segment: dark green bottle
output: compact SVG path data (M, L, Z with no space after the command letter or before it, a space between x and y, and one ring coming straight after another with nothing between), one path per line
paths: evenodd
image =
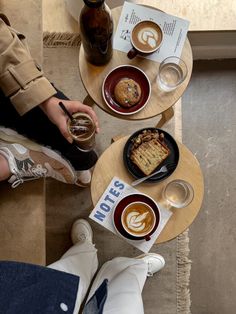
M112 48L113 26L113 21L110 10L106 4L105 5L105 0L83 0L85 4L81 11L80 18L80 28L81 38L85 54L86 59L91 63L97 65L103 65L109 62L112 56L113 49Z

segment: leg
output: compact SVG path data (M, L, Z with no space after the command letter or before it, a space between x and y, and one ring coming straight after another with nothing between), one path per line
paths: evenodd
M5 157L0 155L0 181L3 181L9 178L10 174L10 169L6 158Z
M53 151L45 147L40 146L40 149L33 143L35 147L32 149L28 149L27 146L24 146L18 143L10 143L0 139L0 181L8 179L10 176L9 182L11 183L13 188L26 181L37 179L43 177L51 177L56 179L65 183L76 184L77 177L74 170L69 163L64 160L60 155Z
M101 283L103 279L108 279L108 294L107 299L104 306L104 314L112 313L133 314L142 314L144 313L142 300L141 293L146 280L148 268L146 263L143 263L141 260L121 257L118 257L104 264L96 277L95 281L92 286L88 299L88 301ZM113 311L117 307L117 312Z
M80 219L73 224L71 235L72 233L72 240L74 244L61 258L60 260L48 266L49 267L61 271L67 272L75 275L80 277L79 287L76 302L75 313L77 313L84 298L86 294L91 281L94 275L97 270L98 264L97 255L97 251L92 242L92 230L86 220Z
M163 257L157 254L150 253L139 258L131 258L119 257L105 263L97 275L89 293L88 301L91 298L104 279L108 279L108 295L104 306L103 313L107 314L111 313L116 314L122 313L123 314L142 314L144 313L142 297L142 290L146 280L147 276L151 275L162 268L165 263Z
M57 127L53 124L49 120L39 107L35 107L23 116L22 117L18 114L8 98L6 98L0 89L1 114L0 115L0 125L16 130L19 133L24 135L40 144L51 147L51 148L60 152L64 157L70 161L73 167L77 170L86 170L94 166L97 160L97 156L94 151L88 152L82 152L78 150L76 146L67 142L61 134ZM58 91L59 92L55 96L61 99L68 99L62 92Z
M172 107L171 107L162 113L162 117L160 121L158 122L156 126L157 128L161 128L164 124L172 118L174 114L174 111Z

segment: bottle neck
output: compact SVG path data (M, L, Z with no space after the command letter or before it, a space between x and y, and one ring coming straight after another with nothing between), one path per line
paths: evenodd
M98 8L104 5L105 0L83 0L86 6L90 8Z

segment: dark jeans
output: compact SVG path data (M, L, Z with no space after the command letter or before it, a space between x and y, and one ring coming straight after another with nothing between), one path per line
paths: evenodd
M9 99L5 97L5 96L0 89L0 125L9 128L16 130L19 133L38 143L51 148L57 151L68 160L76 170L85 170L91 168L95 164L97 160L97 156L94 151L88 152L83 152L78 149L74 144L70 144L61 134L59 130L48 118L38 106L34 108L24 115L20 116L11 103ZM61 99L69 99L61 92L59 90L55 96Z

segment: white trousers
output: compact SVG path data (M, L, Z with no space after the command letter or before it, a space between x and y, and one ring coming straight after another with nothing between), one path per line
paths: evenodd
M87 300L89 300L100 285L105 279L108 279L108 295L104 307L103 314L143 314L142 290L147 278L148 266L143 260L132 258L118 257L105 263L101 268L95 278L90 290ZM79 276L80 278L79 286L74 313L78 313L78 312L87 292L92 279L97 270L98 264L97 251L94 245L86 241L74 245L62 256L60 260L48 266L49 267L60 271L64 271Z

